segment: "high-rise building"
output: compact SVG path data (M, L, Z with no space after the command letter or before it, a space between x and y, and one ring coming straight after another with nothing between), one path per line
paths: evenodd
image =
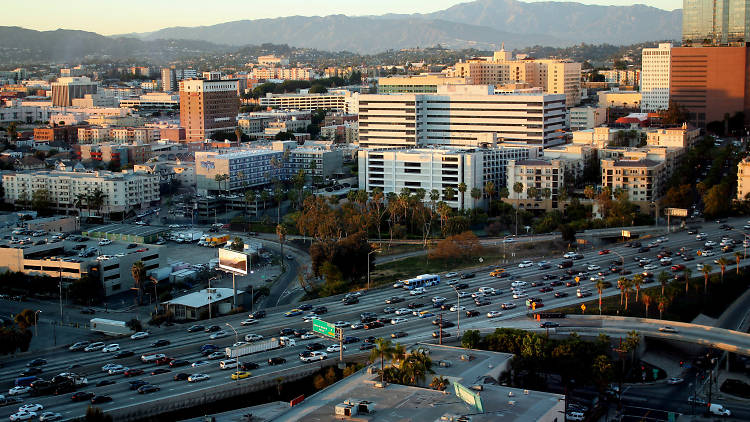
M183 80L179 84L180 92L180 125L185 128L187 142L202 141L214 133L221 132L233 132L237 124L236 119L239 109L238 84L236 80L207 81L200 79Z
M162 81L162 85L163 91L168 92L176 91L178 89L176 73L174 69L168 68L162 68L161 73Z
M676 47L671 50L671 66L670 99L689 111L689 121L700 128L713 121L721 121L727 113L733 115L738 112L744 112L746 116L750 115L750 47L740 46L712 46L708 47Z
M369 94L359 96L360 134L360 147L418 147L432 145L452 145L475 146L499 140L546 146L562 143L565 120L565 96L561 94L495 94L493 86L461 85L440 85L436 94L397 94L391 95Z
M58 106L67 107L72 106L72 99L83 98L87 94L96 94L98 85L92 81L87 77L62 77L52 84L52 102L53 106Z
M750 42L750 0L683 0L683 41L687 44L720 44Z
M743 160L738 163L737 184L737 201L744 201L750 199L750 158L746 156Z
M641 83L640 87L642 96L641 107L642 111L654 111L667 109L669 105L669 100L671 57L672 43L660 43L658 48L644 48L642 51L642 62Z

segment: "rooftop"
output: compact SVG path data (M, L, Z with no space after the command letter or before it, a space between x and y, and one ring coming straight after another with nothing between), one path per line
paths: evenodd
M124 235L145 236L149 236L154 235L168 231L168 229L164 227L146 226L123 224L109 224L95 227L84 231L88 233L108 233Z
M212 288L213 293L209 294L208 288L182 296L169 301L163 302L163 304L180 305L193 308L198 308L206 306L210 303L215 303L233 297L233 289L229 288ZM244 293L244 291L237 290L238 295Z
M661 163L651 160L645 159L643 160L619 160L614 162L614 167L655 167Z

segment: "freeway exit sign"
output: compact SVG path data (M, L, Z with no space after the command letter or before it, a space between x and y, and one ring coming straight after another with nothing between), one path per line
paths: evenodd
M336 327L332 324L319 319L312 319L312 326L313 332L331 338L336 338Z

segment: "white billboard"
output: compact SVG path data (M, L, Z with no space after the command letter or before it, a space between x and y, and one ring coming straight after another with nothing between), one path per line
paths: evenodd
M248 275L248 256L244 253L223 248L219 248L219 268L223 270L237 274L244 275Z

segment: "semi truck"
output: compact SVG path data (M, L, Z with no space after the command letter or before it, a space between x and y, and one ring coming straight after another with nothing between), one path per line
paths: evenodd
M227 347L225 351L228 358L235 358L247 355L285 347L290 347L296 345L295 340L287 337L280 337L276 338L272 338L267 340L235 347Z
M114 320L99 318L94 318L90 320L90 327L91 331L97 332L108 335L124 335L132 333L132 330L128 327L124 321Z
M31 394L37 396L53 394L58 395L74 391L80 387L86 386L88 382L87 378L74 373L62 373L55 376L49 381L38 379L31 383Z

